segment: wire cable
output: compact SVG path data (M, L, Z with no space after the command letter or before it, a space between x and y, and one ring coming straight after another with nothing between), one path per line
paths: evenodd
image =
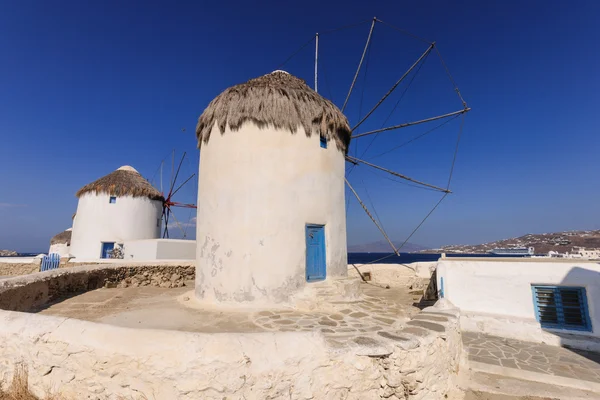
M307 46L313 42L315 40L316 36L315 34L311 39L304 44L295 52L287 58L284 62L280 64L275 68L276 70L280 69L286 64L299 53Z

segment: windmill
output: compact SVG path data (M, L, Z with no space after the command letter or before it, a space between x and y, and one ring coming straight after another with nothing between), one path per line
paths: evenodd
M348 91L342 104L338 105L341 111L347 113L347 108L361 72L364 66L364 83L366 83L366 77L375 28L383 25L423 44L424 49L406 71L399 76L391 86L369 110L363 115L359 112L359 116L351 129L351 138L353 143L363 142L366 137L372 138L360 156L356 145L354 154L346 154L346 160L349 165L345 179L346 184L349 190L356 199L366 214L389 244L393 253L370 263L377 262L394 255L399 255L402 248L448 195L452 193L450 187L466 113L471 110L467 105L435 43L419 37L375 17L372 19L315 34L304 44L281 64L275 69L280 69L306 47L314 41L315 45L314 62L314 90L318 92L319 74L319 42L322 35L364 25L370 22L370 29L355 72ZM385 154L420 139L458 117L462 118L457 135L447 182L445 186L432 184L382 166L363 158L379 134L416 126L429 124L438 121L438 125L397 146L384 150ZM359 195L356 189L350 182L350 177L354 169L359 167L371 169L387 175L397 181L402 181L412 186L422 188L440 193L441 197L433 207L408 236L400 246L396 246L386 232L375 210L374 216ZM389 126L385 126L390 117L396 110L402 99L428 58L432 54L437 56L446 74L461 105L459 109L451 109L442 113ZM401 85L406 83L406 87L390 113L379 129L361 130L365 123L370 120L377 109L387 101L389 104L389 98ZM364 89L360 99L360 110L362 106Z
M178 181L183 163L186 157L186 152L183 153L176 169L175 168L175 150L172 151L172 159L171 176L167 193L165 194L162 181L164 164L166 157L161 161L160 170L160 188L158 188L163 195L164 199L162 207L162 215L161 217L163 225L162 234L161 233L162 238L169 238L169 223L172 218L175 222L176 226L181 230L183 238L187 238L187 229L183 229L191 224L189 219L187 223L182 224L175 216L173 208L197 209L196 204L186 203L175 201L175 195L180 192L182 188L192 180L197 174L193 173L188 177L182 181Z

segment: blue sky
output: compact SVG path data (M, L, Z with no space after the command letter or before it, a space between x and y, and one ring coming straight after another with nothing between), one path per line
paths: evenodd
M476 243L534 232L600 228L598 171L600 167L597 105L600 87L598 55L594 46L600 35L596 25L600 12L600 4L594 1L414 2L371 1L317 2L63 2L21 1L4 3L0 18L0 222L0 248L34 251L46 250L51 236L70 226L77 189L127 163L151 179L172 150L189 153L183 172L193 174L199 161L193 129L206 104L226 87L272 71L315 33L376 17L430 40L435 41L471 110L466 118L452 184L452 193L410 241L429 246L458 243ZM380 134L365 154L370 138L357 139L352 152L392 169L438 185L446 184L460 122L458 118L415 142L384 155L379 155L434 127L436 123ZM346 114L355 123L426 49L426 45L378 23L374 31L367 72L360 75ZM395 182L360 166L349 177L367 204L373 205L390 236L402 241L439 199L439 194ZM395 124L456 110L461 106L435 54L430 55L408 89L406 81L363 126L364 130L380 128L405 89L406 93L386 124ZM319 92L342 105L369 31L369 22L357 27L321 36ZM348 239L351 244L379 240L379 233L352 198L348 210ZM308 46L282 67L313 85L314 46ZM193 203L196 189L191 184L177 200ZM188 211L180 211L177 218L188 221Z

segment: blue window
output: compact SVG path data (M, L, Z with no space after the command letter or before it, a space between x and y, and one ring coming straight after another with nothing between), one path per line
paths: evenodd
M116 198L115 196L111 196L109 200L109 203L114 204L116 203Z
M536 318L540 323L543 328L548 328L570 330L591 331L592 329L587 302L586 290L582 287L532 285L533 300L535 306Z
M101 254L100 258L106 259L111 258L111 255L114 248L115 244L114 242L102 242L101 247Z
M320 136L320 147L326 149L327 147L327 140L325 136L321 135Z

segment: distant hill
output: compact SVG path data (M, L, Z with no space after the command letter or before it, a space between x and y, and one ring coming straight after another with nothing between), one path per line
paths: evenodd
M537 254L545 254L552 250L561 253L572 252L572 247L600 248L600 230L593 230L591 231L569 231L552 233L534 234L527 234L523 236L515 238L505 239L493 242L475 245L451 245L442 247L441 251L448 253L486 253L490 250L497 248L528 247L534 247ZM440 250L431 250L435 252Z
M19 254L15 251L9 250L0 250L0 256L3 257L13 256L17 256Z
M352 245L348 246L348 252L355 253L393 253L390 244L385 240L368 243L356 245ZM402 252L416 252L427 249L426 247L411 243L407 243L399 250ZM403 241L393 241L394 245L398 248L402 245Z

